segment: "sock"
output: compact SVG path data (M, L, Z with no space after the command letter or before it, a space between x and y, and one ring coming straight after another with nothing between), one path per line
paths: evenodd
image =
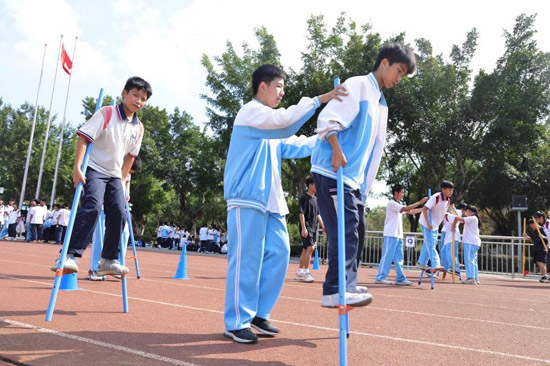
M304 273L306 274L310 273L309 270L309 268L305 268L307 269L304 269Z
M304 269L300 268L298 268L297 273L298 274L303 274L304 273Z

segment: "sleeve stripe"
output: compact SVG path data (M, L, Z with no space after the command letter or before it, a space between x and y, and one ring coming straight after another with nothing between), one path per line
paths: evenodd
M77 135L82 137L88 141L88 142L93 143L94 141L95 140L88 135L80 130L79 129L76 133Z

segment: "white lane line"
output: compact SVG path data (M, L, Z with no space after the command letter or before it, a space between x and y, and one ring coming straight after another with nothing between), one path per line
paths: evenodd
M504 326L516 327L530 329L534 329L548 331L550 328L528 325L495 321L480 319L454 316L430 313L418 312L396 309L382 308L373 306L369 306L368 309L391 312L425 316L462 321L476 322ZM196 307L165 302L137 297L128 296L129 299L182 308L190 310L206 311L216 313L223 314L223 311L212 310ZM320 301L311 299L284 296L280 296L280 298L288 300L305 301L315 303L320 303ZM122 298L123 295L87 289L85 288L79 288L84 291ZM0 277L4 277L12 279L48 285L48 283L8 276L0 273ZM178 285L196 288L205 288L204 286L200 286L183 284ZM221 289L213 288L208 288L221 291ZM159 281L149 280L153 282L161 282Z
M103 342L92 339L66 333L25 323L3 318L0 318L0 322L4 322L11 325L25 328L43 333L49 334L98 346L138 356L179 366L197 366L199 365L167 357L126 347Z
M362 332L352 331L349 333L368 337L393 341L411 343L450 349L461 351L475 352L492 355L512 358L546 363L550 364L550 360L539 359L520 355L499 352L461 346L410 339ZM224 312L216 310L189 306L153 300L128 296L129 299L152 303L198 311L220 314ZM334 328L314 325L273 319L274 322L313 329L324 330L335 332L339 332L339 328ZM85 291L105 295L121 298L122 295L104 292L85 289L81 289ZM0 274L0 277L4 277L12 279L41 284L46 283L32 280L21 279ZM464 320L464 318L458 318L456 319ZM505 325L506 323L501 323Z

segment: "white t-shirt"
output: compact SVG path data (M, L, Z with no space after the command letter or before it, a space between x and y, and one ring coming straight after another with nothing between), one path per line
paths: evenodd
M4 213L2 217L2 225L5 220L9 220L9 215L13 210L13 206L9 205L5 205L7 206L4 206Z
M30 209L31 220L30 223L33 224L42 224L44 223L45 215L45 210L40 206L35 206Z
M478 246L482 245L479 236L478 218L475 216L470 216L468 217L464 217L463 241L464 244L470 244Z
M449 213L448 212L445 216L444 223L444 231L446 232L445 237L444 244L451 244L452 240L452 225L454 221L457 216ZM459 228L459 222L457 222L457 224L455 228L455 242L461 240L461 234ZM460 211L457 211L457 214L460 215Z
M386 214L385 218L383 236L388 237L403 238L403 214L401 211L405 206L401 204L393 199L388 202L386 209Z
M59 210L54 210L52 214L51 225L58 225Z
M443 194L440 192L432 195L424 206L431 210L432 214L432 220L431 225L435 227L439 226L443 220L444 216L448 209L450 204L450 199L443 199ZM420 217L420 224L424 226L424 227L428 227L428 224L425 218L423 212Z
M20 216L20 211L18 210L12 210L9 214L9 218L8 223L11 224L15 224Z
M266 211L279 214L283 216L287 215L289 211L284 194L282 188L281 178L279 173L280 169L279 165L279 161L277 153L277 148L280 142L279 140L269 140L270 147L271 165L271 185L267 204Z
M5 206L4 205L0 205L0 219L1 223L0 224L3 224L4 218L4 214L5 208L4 208Z
M86 139L88 142L93 143L94 147L91 151L89 159L89 167L99 172L115 178L122 178L122 167L124 158L128 154L133 156L137 156L141 146L143 134L143 126L135 113L133 119L128 119L121 105L114 106L103 107L92 116L77 132L78 135Z
M547 219L543 225L542 228L543 226L544 235L548 238L550 238L550 220Z
M58 225L64 226L68 226L68 224L71 212L69 209L63 208L59 210L58 219L57 218Z
M199 235L200 241L204 241L208 240L208 236L207 231L208 231L207 227L201 227L199 233Z

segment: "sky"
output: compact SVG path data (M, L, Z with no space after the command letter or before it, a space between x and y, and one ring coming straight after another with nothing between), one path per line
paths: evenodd
M149 104L161 107L171 112L177 107L188 112L198 124L206 122L206 105L199 95L210 92L205 84L206 73L200 62L203 53L211 57L222 54L228 40L239 50L244 41L255 47L254 29L263 25L274 36L281 54L281 62L285 68L301 69L300 52L307 48L307 20L310 16L322 14L330 30L341 11L360 25L368 23L385 38L405 31L407 42L413 44L416 38L425 38L431 41L434 52L447 58L454 44L463 44L468 31L475 27L479 32L478 49L471 63L475 73L481 69L491 72L504 50L503 30L512 30L515 19L521 13L538 14L535 26L538 32L536 38L540 49L550 53L550 2L541 0L521 1L465 0L452 2L427 0L407 1L296 1L281 0L273 3L255 0L218 1L214 0L96 0L92 1L62 0L0 0L0 98L15 108L25 102L35 103L45 43L46 49L43 75L38 104L49 109L53 88L61 34L68 54L72 57L77 36L74 65L66 116L68 123L77 126L83 122L81 100L87 96L96 97L102 87L108 95L119 95L126 79L137 74L151 83L154 92ZM58 117L53 123L61 123L69 76L59 66L51 112ZM383 181L374 186L375 193L388 192ZM384 199L374 199L369 205L383 204Z

